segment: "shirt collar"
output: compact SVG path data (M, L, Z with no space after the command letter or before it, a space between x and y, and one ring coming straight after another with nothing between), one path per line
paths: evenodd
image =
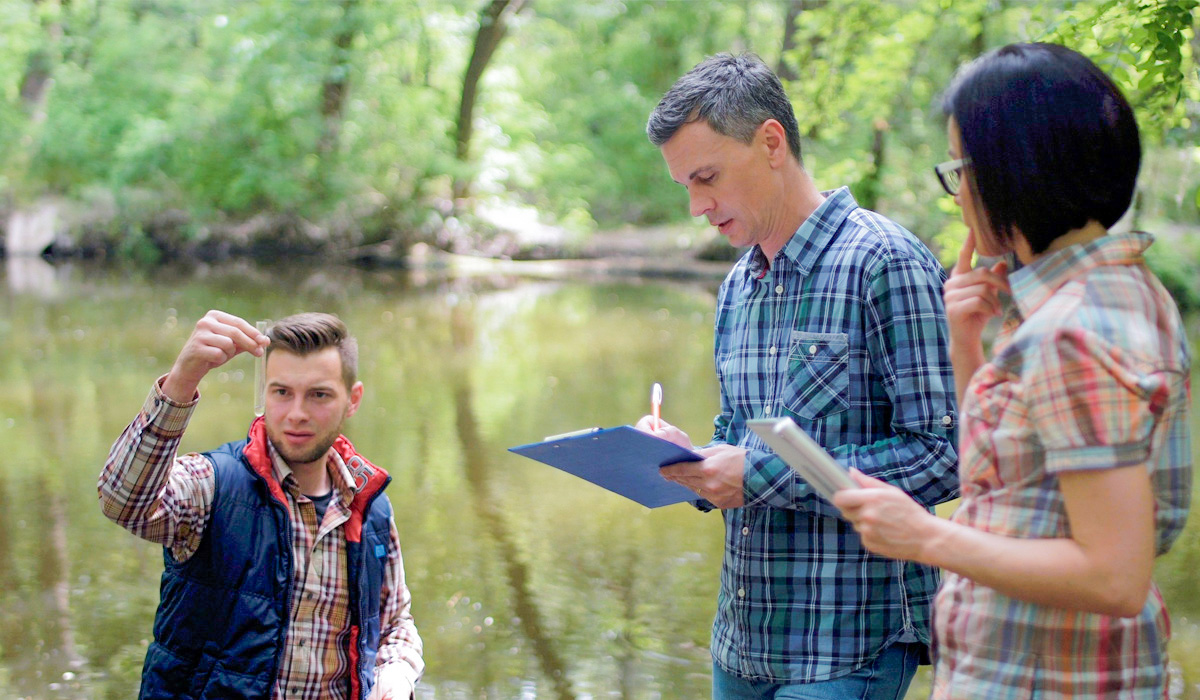
M781 256L793 264L802 276L809 274L843 222L858 205L846 186L835 190L822 192L826 198L801 225L776 256L777 261ZM756 276L761 276L773 261L767 261L760 247L756 245L751 253L750 270Z
M1153 235L1137 232L1122 234L1109 234L1088 242L1070 246L1039 258L1008 276L1014 301L1022 316L1027 318L1062 286L1100 266L1139 264L1143 262L1143 253L1154 241Z

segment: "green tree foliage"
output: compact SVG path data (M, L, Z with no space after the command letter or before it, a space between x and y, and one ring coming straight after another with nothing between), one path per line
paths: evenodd
M517 155L501 172L503 186L521 193L531 203L555 212L576 212L607 224L622 222L654 223L680 218L682 197L665 173L660 154L647 141L644 130L648 114L671 83L699 57L738 45L737 27L744 22L742 7L728 3L707 2L551 3L544 0L521 34L536 39L536 47L519 47L516 36L508 51L513 70L511 89L521 98L509 109L494 110L498 131Z
M28 193L53 192L78 195L98 186L120 193L148 189L165 206L178 206L211 217L245 218L261 212L290 212L318 218L361 200L402 203L419 197L428 181L442 176L452 92L435 86L451 77L447 65L457 53L456 8L431 1L378 4L272 1L196 4L171 0L98 0L55 6L67 48L52 68L54 81L45 98L45 119L20 118L20 68L8 71L0 117L23 138L5 142L6 173ZM51 43L37 21L41 4L17 0L2 0L0 15L12 18L17 41L0 52L0 59L10 70ZM330 93L340 90L338 105L330 106Z
M1154 141L1190 139L1193 144L1198 133L1187 113L1187 106L1200 100L1200 81L1196 81L1195 31L1198 0L1163 0L1156 2L1141 0L1108 0L1098 5L1088 4L1076 7L1056 18L1052 18L1045 39L1072 46L1089 55L1121 84L1138 113L1138 117L1147 137Z
M182 212L194 235L210 224L281 215L355 233L346 242L370 242L402 228L438 227L455 192L519 201L578 228L686 220L683 192L667 178L659 155L643 136L646 116L674 79L704 57L719 51L755 50L785 78L804 133L804 161L822 186L850 185L862 204L885 211L934 244L953 249L963 231L928 170L946 151L939 95L959 65L989 48L1013 41L1056 41L1084 51L1109 71L1135 103L1149 149L1138 216L1195 225L1200 221L1196 110L1200 100L1196 29L1200 0L693 0L527 0L505 17L505 31L490 52L485 73L467 71L490 0L204 0L0 0L0 201L16 207L49 193L115 205L121 228L135 238L152 235L164 212ZM470 130L458 123L465 90L473 94Z

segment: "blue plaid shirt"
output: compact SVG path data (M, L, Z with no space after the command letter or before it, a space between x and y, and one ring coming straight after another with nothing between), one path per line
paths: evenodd
M748 679L778 682L825 680L845 675L871 661L889 642L929 640L929 608L939 580L935 568L870 555L839 512L773 454L745 424L748 419L787 415L844 464L901 487L928 508L958 495L954 441L957 419L942 292L946 272L925 246L908 231L876 213L859 208L846 187L832 192L769 264L757 245L741 258L720 287L716 312L715 357L722 398L713 441L747 448L743 508L724 510L726 542L712 648L714 660L725 670Z

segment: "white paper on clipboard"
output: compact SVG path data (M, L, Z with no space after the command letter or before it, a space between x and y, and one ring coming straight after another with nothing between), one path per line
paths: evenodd
M836 461L789 417L747 420L746 425L762 438L765 443L793 469L829 501L838 490L858 487L846 468Z

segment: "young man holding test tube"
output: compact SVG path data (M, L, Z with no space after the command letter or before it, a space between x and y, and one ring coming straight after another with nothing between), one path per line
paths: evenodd
M701 509L721 508L726 524L726 546L712 642L714 698L902 698L929 641L929 604L938 584L936 569L871 555L837 509L800 478L745 425L749 419L790 416L839 462L898 486L928 508L957 495L954 388L942 296L943 268L912 234L882 216L859 208L846 188L821 193L801 163L799 133L793 109L777 77L754 55L719 55L702 62L668 90L648 121L647 134L662 152L672 178L687 189L693 216L706 216L733 245L751 247L725 279L717 296L715 357L722 400L711 443L697 451L706 459L662 468L663 475L696 491ZM636 426L688 448L692 441L679 429L648 415Z
M412 619L398 537L387 495L388 474L359 455L341 432L343 422L358 410L364 385L356 380L357 344L340 319L328 314L302 313L276 322L264 335L240 317L212 310L199 321L168 374L157 380L142 410L114 444L98 483L102 512L131 533L164 546L162 596L142 674L141 698L286 698L290 700L410 700L423 669L422 644ZM175 455L199 396L198 385L207 374L243 352L265 358L265 413L251 423L248 437L200 454Z

